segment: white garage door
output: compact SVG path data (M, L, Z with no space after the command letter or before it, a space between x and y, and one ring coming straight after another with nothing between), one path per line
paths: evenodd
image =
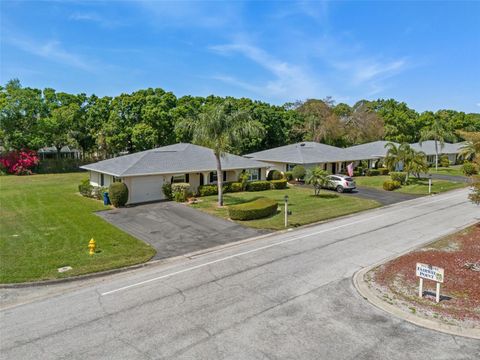
M135 177L131 178L130 189L131 192L130 203L137 203L153 201L158 200L164 200L164 195L162 190L163 180L163 176L144 176L140 177Z

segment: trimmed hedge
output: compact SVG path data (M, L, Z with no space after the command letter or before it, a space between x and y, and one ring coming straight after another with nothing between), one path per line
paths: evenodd
M366 171L366 175L369 176L379 176L380 174L380 170L376 169L369 169Z
M199 186L197 191L199 196L206 196L215 195L219 192L218 191L217 185L213 184L209 184L207 185L201 185Z
M191 185L188 183L173 183L171 187L174 200L177 202L185 202L190 195L192 194L191 189Z
M477 168L474 163L469 162L465 162L462 166L462 171L466 176L470 176L478 174L478 172Z
M117 182L110 184L108 194L109 192L109 197L111 202L113 206L118 207L125 206L128 200L128 189L126 185L124 183L120 182Z
M275 200L268 198L260 198L253 201L241 204L229 206L228 209L229 217L233 220L249 220L258 219L270 216L276 214L278 206L278 204Z
M400 182L392 180L386 180L383 184L383 189L387 191L392 191L401 187L401 186Z
M407 176L407 173L405 172L392 172L391 171L390 176L392 180L392 181L396 181L400 183L401 185L405 184Z
M231 183L229 188L229 192L239 192L243 191L243 184L239 182L235 182Z
M270 190L271 188L271 183L268 181L254 181L247 183L247 191L259 191Z
M389 169L385 168L380 168L379 171L380 171L380 175L388 175L389 173Z
M282 173L277 170L272 170L268 173L267 178L267 180L271 181L272 180L279 180L283 179L283 177Z
M270 182L272 190L273 189L286 189L287 187L287 180L283 179L279 180L271 180Z

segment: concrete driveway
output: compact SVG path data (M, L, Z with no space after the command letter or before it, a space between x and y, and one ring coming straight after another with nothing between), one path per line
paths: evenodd
M380 190L374 188L364 187L359 187L351 193L344 193L344 194L353 196L357 196L362 198L369 199L377 201L383 205L389 205L408 200L414 199L419 197L422 195L417 195L401 193L397 192Z
M244 227L234 222L218 218L176 202L158 202L130 207L98 212L97 215L126 232L152 245L158 251L153 259L162 259L180 255L260 235L267 232Z

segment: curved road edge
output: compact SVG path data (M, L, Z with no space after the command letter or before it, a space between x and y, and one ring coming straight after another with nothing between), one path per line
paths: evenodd
M366 267L356 272L352 278L354 286L362 297L374 306L394 316L424 328L449 334L459 336L476 339L480 339L480 329L467 329L457 326L440 323L435 321L419 317L401 310L397 307L386 302L377 297L375 293L370 288L368 284L364 279L364 276L367 272L382 264L377 264L372 266Z

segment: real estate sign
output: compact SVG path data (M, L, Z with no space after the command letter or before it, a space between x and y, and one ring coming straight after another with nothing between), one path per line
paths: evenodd
M416 276L417 276L424 279L431 280L435 281L439 283L443 283L444 281L444 269L426 264L421 263L417 263L416 266Z

